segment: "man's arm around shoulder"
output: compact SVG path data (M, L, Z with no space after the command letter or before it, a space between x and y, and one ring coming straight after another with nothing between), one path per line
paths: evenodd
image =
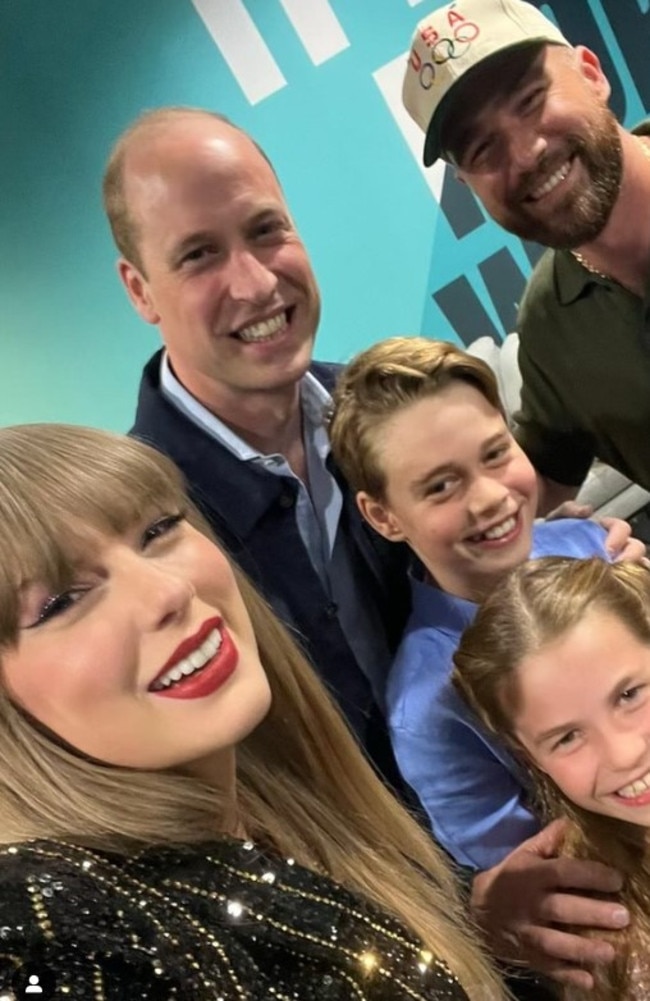
M614 960L614 949L611 943L596 937L584 937L574 932L572 928L619 930L629 923L629 912L615 900L596 899L588 894L610 895L619 893L623 881L618 873L600 863L559 856L565 832L564 821L554 821L538 834L524 842L498 865L474 877L470 900L471 910L493 954L504 961L527 966L560 982L588 990L593 988L594 980L591 969Z

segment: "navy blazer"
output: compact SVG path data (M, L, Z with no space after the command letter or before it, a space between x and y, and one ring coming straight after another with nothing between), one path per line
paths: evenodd
M327 687L338 701L349 722L382 771L393 777L385 735L369 682L362 671L340 625L336 609L313 566L298 530L294 509L297 493L295 480L269 472L260 464L243 462L174 406L161 393L159 376L161 360L160 350L146 363L141 382L135 423L130 433L168 455L185 474L191 496L230 555L240 564L279 616L292 630ZM359 515L352 492L332 462L331 467L344 496L339 529L347 534L357 559L365 599L377 608L391 651L395 650L403 631L410 604L406 572L408 555L405 546L387 542L371 529ZM330 391L341 366L314 362L310 371ZM378 739L381 747L373 746Z

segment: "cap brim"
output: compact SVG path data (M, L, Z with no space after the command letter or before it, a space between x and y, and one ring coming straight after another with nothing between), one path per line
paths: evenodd
M441 134L449 111L456 99L462 99L465 87L470 86L473 78L478 75L479 70L484 71L490 64L508 52L529 47L563 43L541 36L528 38L504 47L491 55L486 57L470 68L450 87L441 100L433 115L426 133L423 154L423 160L424 166L429 167L442 156L443 152L441 145Z

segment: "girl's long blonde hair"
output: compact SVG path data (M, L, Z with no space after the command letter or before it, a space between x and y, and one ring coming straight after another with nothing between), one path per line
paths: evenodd
M436 847L380 783L358 749L339 714L287 632L240 571L236 576L249 612L273 694L273 705L266 719L238 748L238 820L250 836L309 866L322 868L334 879L397 917L452 969L472 999L502 999L502 988L469 931L450 868ZM92 531L122 533L151 511L188 509L190 521L207 531L188 503L181 476L171 462L143 443L107 432L63 425L30 425L0 429L0 651L19 642L19 588L26 580L42 580L55 591L70 584L74 570L71 557ZM46 838L88 844L105 850L127 852L137 845L204 842L232 829L216 790L171 769L158 772L137 771L89 761L55 739L12 703L0 683L0 843Z
M610 934L617 951L617 961L597 972L597 988L587 995L593 1001L610 1001L634 996L629 978L634 952L645 957L650 939L650 854L647 829L624 821L587 811L572 803L534 762L516 737L514 722L519 708L518 670L524 659L558 638L580 622L589 611L601 611L617 617L643 644L650 646L650 573L642 566L629 563L610 564L598 558L576 560L563 557L549 557L522 564L503 581L482 605L473 623L468 627L454 656L453 682L487 728L508 744L515 755L529 767L535 782L538 808L543 819L569 818L565 852L576 857L600 861L618 870L625 877L621 900L633 917L628 929ZM597 937L608 937L600 930Z

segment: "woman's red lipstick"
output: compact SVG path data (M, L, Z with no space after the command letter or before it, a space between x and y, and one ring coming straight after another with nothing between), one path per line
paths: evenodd
M169 698L186 699L202 698L213 693L228 679L237 667L238 659L238 652L221 618L215 617L205 621L198 631L179 645L161 670L149 685L149 691L154 694ZM215 631L218 632L220 644L213 656L200 668L165 687L154 687L170 670L199 649Z

